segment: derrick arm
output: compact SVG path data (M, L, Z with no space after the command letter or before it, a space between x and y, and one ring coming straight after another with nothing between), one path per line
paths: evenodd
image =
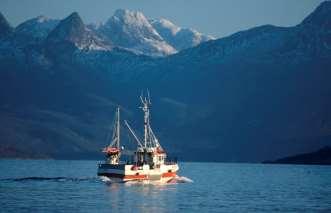
M131 128L127 121L125 119L124 122L127 127L131 133L134 137L136 141L140 147L144 147L143 146L138 138L134 132Z

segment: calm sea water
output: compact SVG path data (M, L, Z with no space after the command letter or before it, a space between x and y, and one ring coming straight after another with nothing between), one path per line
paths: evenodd
M162 185L140 184L110 184L96 177L96 161L26 160L0 160L0 212L331 212L331 167L325 166L270 165L252 164L200 163L180 163L181 171L179 176L184 176L182 183Z

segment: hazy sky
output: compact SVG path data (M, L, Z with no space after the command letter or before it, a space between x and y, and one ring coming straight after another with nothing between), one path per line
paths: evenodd
M204 33L210 34L216 37L222 37L238 31L265 24L271 24L281 26L291 26L299 23L320 4L324 0L0 0L0 10L14 27L26 19L35 17L39 15L45 15L52 18L64 18L72 12L77 11L86 23L97 22L104 22L113 14L114 10L121 8L141 11L147 16L151 18L166 18L183 27L189 27L194 28Z

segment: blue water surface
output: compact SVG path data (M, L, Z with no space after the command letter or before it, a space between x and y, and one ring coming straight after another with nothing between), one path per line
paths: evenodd
M331 166L277 165L215 163L180 163L180 176L184 177L182 183L162 185L152 184L113 184L96 177L96 161L33 160L0 160L0 212L159 212L277 212L331 212Z

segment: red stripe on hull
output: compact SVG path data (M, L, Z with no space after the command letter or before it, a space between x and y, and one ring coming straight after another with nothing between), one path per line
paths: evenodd
M136 179L143 180L147 179L147 175L127 175L112 173L100 173L97 175L101 176L105 176L111 178L129 179Z
M143 180L147 179L147 175L125 175L123 179L136 179Z
M162 177L176 177L176 172L166 172L168 173L164 173L163 172Z

